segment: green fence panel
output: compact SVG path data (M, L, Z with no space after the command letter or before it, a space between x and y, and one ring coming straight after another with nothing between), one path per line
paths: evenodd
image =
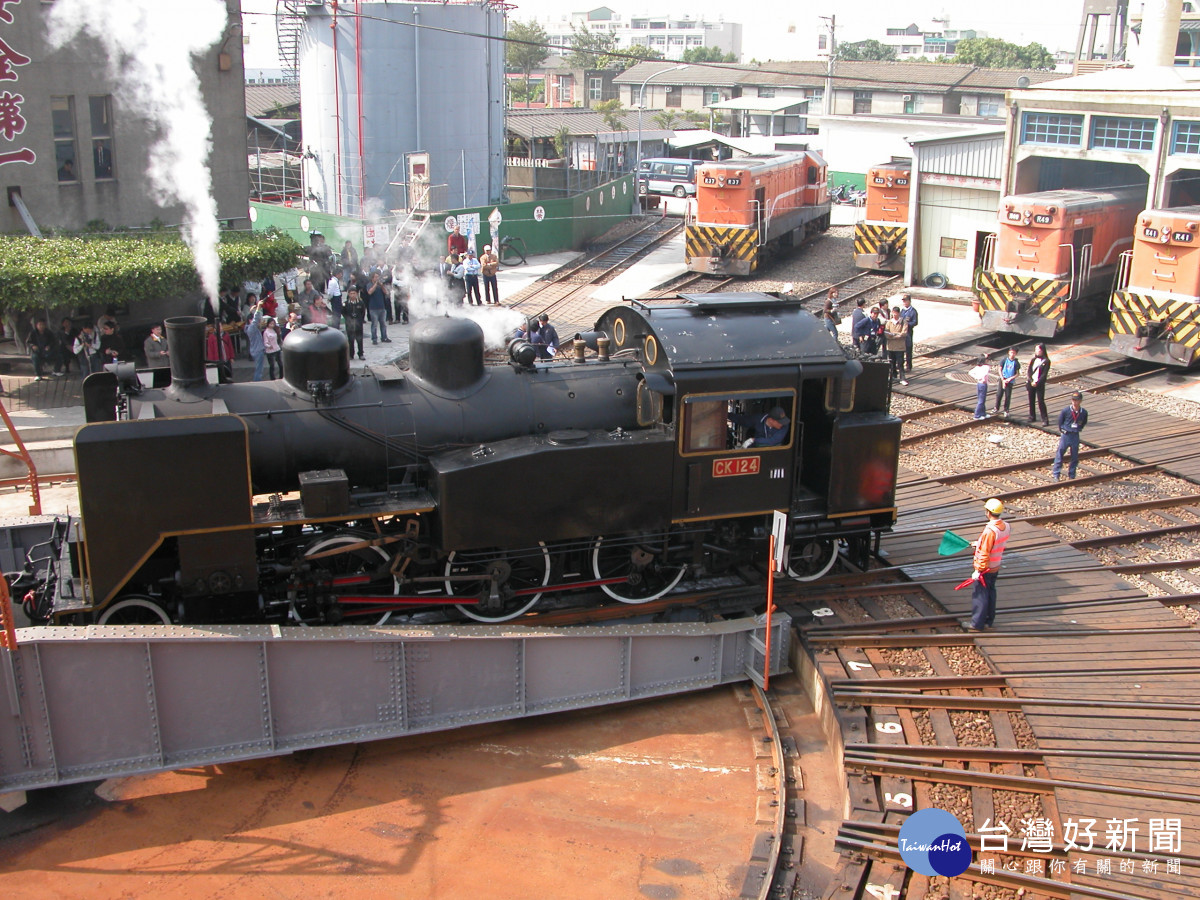
M630 175L606 183L575 197L445 211L434 215L431 226L421 238L421 253L445 255L446 218L453 216L456 223L465 216L479 215L479 229L475 242L479 248L493 242L493 233L488 219L494 210L500 210L502 221L498 230L501 235L521 239L530 255L578 249L588 241L632 215L635 196L634 178Z
M632 175L627 175L572 197L551 200L476 207L435 213L419 239L417 253L425 258L439 259L446 254L447 218L453 216L455 221L477 215L479 220L478 248L494 241L489 217L495 209L501 213L500 234L522 239L529 255L577 249L632 215L636 193ZM348 239L360 250L363 243L363 224L361 220L282 206L251 202L253 229L264 230L273 226L295 238L303 247L310 244L310 231L320 231L336 251ZM393 235L401 221L390 222Z
M853 188L864 190L866 186L865 173L837 171L829 170L828 183L830 189L844 184L848 184Z
M284 206L254 202L250 202L253 230L262 231L273 226L292 237L303 247L310 246L310 233L317 230L324 235L328 244L339 250L347 239L351 241L357 249L361 250L363 243L363 223L360 219Z

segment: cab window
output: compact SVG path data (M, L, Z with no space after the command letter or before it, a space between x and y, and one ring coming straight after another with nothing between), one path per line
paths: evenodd
M707 396L684 399L683 424L681 452L685 454L725 451L743 447L782 447L790 444L793 432L792 421L795 402L794 394L776 394L749 393L717 397Z

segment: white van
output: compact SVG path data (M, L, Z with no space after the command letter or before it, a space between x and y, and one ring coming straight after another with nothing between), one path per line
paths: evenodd
M682 198L696 195L696 169L703 162L699 160L672 158L653 158L640 161L638 172L638 189L640 194L672 194L677 197Z

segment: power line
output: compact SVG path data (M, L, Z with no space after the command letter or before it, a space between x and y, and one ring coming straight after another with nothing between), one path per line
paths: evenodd
M660 57L648 57L616 50L588 50L569 45L524 40L501 35L494 35L420 23L402 21L339 9L335 17L353 18L380 23L510 44L543 48L628 60L635 63L654 62L677 65L681 62ZM691 62L683 64L700 68L710 68L725 72L776 75L792 78L813 78L818 83L825 80L894 86L898 83L895 78L876 78L868 76L842 75L828 75L822 72L798 72L764 66L760 64ZM243 11L242 15L276 18L278 13ZM961 81L981 68L974 65L971 71L957 81ZM899 68L908 64L901 61L894 61ZM949 87L932 83L931 88ZM854 61L843 61L842 65L851 65ZM922 85L916 84L912 88L917 89Z

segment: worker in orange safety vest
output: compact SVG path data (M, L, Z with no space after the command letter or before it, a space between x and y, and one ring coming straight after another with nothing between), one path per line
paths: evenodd
M992 498L985 503L985 510L988 520L979 538L974 544L973 571L972 617L966 631L978 631L991 627L994 621L996 609L996 583L1005 547L1011 533L1011 527L1001 518L1005 507L1000 499Z

